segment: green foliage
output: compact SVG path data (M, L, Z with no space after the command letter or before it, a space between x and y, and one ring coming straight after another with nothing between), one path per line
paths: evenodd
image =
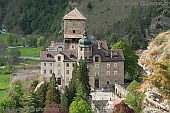
M70 106L69 109L69 113L92 113L92 112L89 106L86 102L87 101L81 100L77 101L73 101Z
M85 62L81 62L79 65L75 64L74 67L72 74L72 76L71 80L69 84L69 106L75 98L77 100L83 99L87 102L89 101L90 93L90 89L89 78L88 74L89 70L88 71L87 64Z
M19 58L21 56L21 52L18 48L14 48L12 49L11 49L9 54L11 54L9 55L13 57L13 61L16 62L20 61L19 60L18 56Z
M8 34L7 41L7 45L17 45L18 41L18 36L15 34Z
M46 101L45 102L46 108L50 107L50 105L52 102L56 102L54 103L60 104L61 100L60 97L60 93L57 87L57 83L56 79L55 74L51 74L53 75L50 77L50 82L48 84L46 95Z
M69 90L67 86L66 86L64 90L64 95L63 93L60 105L61 109L66 110L68 110L69 106L68 105L68 100Z
M25 110L26 108L26 112L23 113L42 113L41 109L39 112L38 109L43 108L43 102L38 94L34 93L35 92L30 92L29 95L26 96L23 103L24 107ZM32 110L36 110L34 111L28 111L32 109Z
M6 74L4 75L0 74L0 79L1 77L0 82L0 100L4 97L7 91L9 90L10 86L10 74Z
M3 98L0 102L0 113L3 113L5 111L3 110L10 109L11 109L15 107L14 103L11 99L10 97L7 97Z
M14 104L14 108L17 109L18 108L22 108L23 106L22 107L22 102L21 102L23 98L24 93L22 89L23 88L17 85L14 85L10 90L8 95Z
M92 5L89 1L87 7L88 8L91 10L92 9Z
M146 92L139 93L139 92L132 91L130 92L126 95L125 102L126 103L134 110L135 110L136 113L141 113L142 111L142 106L143 100L145 96L145 94L144 93Z
M44 36L40 36L37 40L37 47L42 46L45 42L45 37Z
M139 88L140 84L141 83L139 83L135 80L134 80L128 85L127 90L130 91L134 91Z
M47 82L44 82L36 91L37 94L40 98L42 100L43 108L45 107L46 96L47 88L48 84L47 86Z
M12 73L14 68L12 64L11 66L11 64L7 62L4 67L3 70L3 74L11 74Z
M112 48L112 50L117 49L122 49L124 55L125 61L124 65L125 73L126 75L127 73L129 77L133 80L138 80L139 76L140 76L139 73L138 58L139 58L136 54L135 56L135 52L131 49L130 45L129 45L123 41L120 41L116 43L112 46L111 50Z
M34 80L31 84L31 85L29 89L30 92L34 92L36 87L38 84L38 80Z

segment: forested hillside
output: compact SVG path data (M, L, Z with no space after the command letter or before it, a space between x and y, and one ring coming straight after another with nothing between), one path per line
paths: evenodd
M52 40L57 41L62 41L62 26L61 28L62 17L67 13L76 7L79 11L83 13L87 18L87 23L86 27L87 27L88 34L93 35L98 39L106 39L109 44L111 45L119 40L123 40L130 44L134 50L141 49L145 49L149 40L155 35L162 31L168 30L170 25L168 21L170 16L170 14L168 11L170 5L154 5L152 4L148 5L146 4L152 0L145 0L145 4L140 3L140 0L136 0L134 3L131 1L125 1L121 0L117 1L109 0L40 0L0 0L0 23L4 24L8 32L11 32L20 35L24 37L29 34L36 35L43 35L48 42Z

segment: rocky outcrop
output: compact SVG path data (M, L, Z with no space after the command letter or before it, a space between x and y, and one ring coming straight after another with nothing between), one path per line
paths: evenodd
M158 36L151 41L146 50L144 50L140 56L139 60L138 61L139 65L143 67L143 68L148 74L148 76L151 72L148 69L148 65L150 64L148 64L150 61L155 62L162 62L166 60L166 59L170 59L170 30L168 30L168 31L160 33Z

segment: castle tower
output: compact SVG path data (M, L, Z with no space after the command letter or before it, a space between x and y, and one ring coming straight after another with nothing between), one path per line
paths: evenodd
M77 46L79 39L81 39L82 36L83 38L83 34L82 34L85 28L85 23L86 19L75 7L75 9L71 11L71 12L66 15L65 15L63 19L64 19L64 45L65 49L69 49L72 50L77 48Z
M83 60L88 61L89 60L91 55L92 55L92 43L90 39L88 38L86 30L83 35L83 38L80 39L78 45L78 60L82 59Z

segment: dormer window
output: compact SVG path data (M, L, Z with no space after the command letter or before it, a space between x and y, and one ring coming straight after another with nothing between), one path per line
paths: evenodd
M48 53L46 54L47 58L50 58L51 56L52 55Z
M73 33L75 33L75 30L73 30Z
M70 57L71 60L73 58L73 54L71 52Z
M117 52L113 52L113 57L116 58L118 57L118 53Z

